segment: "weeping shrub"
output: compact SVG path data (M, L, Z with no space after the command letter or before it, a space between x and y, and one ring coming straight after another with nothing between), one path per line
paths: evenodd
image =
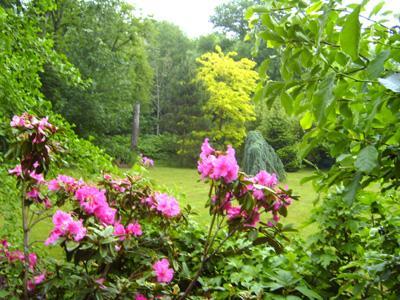
M279 180L283 180L285 177L285 170L283 164L281 160L274 150L265 140L262 135L258 130L248 132L245 144L244 155L242 166L245 172L250 175L254 175L261 170L266 170L270 173L274 173L278 176Z

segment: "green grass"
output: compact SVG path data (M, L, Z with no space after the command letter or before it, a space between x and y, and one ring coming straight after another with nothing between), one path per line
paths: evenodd
M150 168L148 176L158 184L165 186L174 191L183 197L178 197L182 205L190 205L195 213L198 213L194 217L199 223L205 226L209 223L210 219L207 208L204 207L208 197L208 190L209 186L206 183L199 181L199 176L196 169L161 167ZM299 201L295 201L289 208L288 213L288 217L282 220L282 224L294 224L304 238L316 229L311 226L303 227L304 222L308 219L316 195L310 183L300 185L300 180L305 177L309 176L312 172L308 170L303 170L295 173L288 173L287 179L284 183L293 189L294 193L300 196ZM37 224L32 231L31 241L42 241L47 238L52 227L51 218ZM62 251L57 247L46 247L50 255L58 258L62 258ZM78 172L65 172L79 178ZM36 246L43 248L43 244L39 242ZM0 227L3 220L0 212ZM86 180L91 181L91 179L85 178ZM21 224L15 224L17 227Z
M201 224L206 225L210 219L207 208L204 207L208 197L208 185L199 181L199 177L197 170L193 169L162 167L156 167L149 170L149 177L159 184L165 185L172 188L178 192L186 195L180 199L182 205L189 204L196 213L195 219ZM287 174L287 179L284 183L293 189L294 193L300 196L299 201L295 201L289 208L288 213L288 217L282 220L282 224L294 224L303 236L307 236L316 229L311 226L303 227L310 214L316 195L312 187L311 183L300 184L301 179L311 175L313 171L307 170L302 170L297 172Z

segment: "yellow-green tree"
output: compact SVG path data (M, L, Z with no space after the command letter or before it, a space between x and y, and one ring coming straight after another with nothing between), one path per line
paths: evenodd
M230 144L236 147L240 146L243 142L246 135L246 123L255 119L255 111L254 106L251 101L251 96L257 86L258 74L254 69L256 63L248 59L235 60L236 52L230 52L225 55L218 46L215 52L206 53L197 59L200 64L196 76L196 80L202 83L207 91L208 99L203 107L206 117L210 119L210 127L205 134L216 142L222 144Z

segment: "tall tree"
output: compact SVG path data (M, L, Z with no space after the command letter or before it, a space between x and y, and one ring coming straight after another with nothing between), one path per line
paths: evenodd
M133 8L122 1L117 0L97 1L78 1L62 0L57 2L56 10L49 16L47 30L52 32L56 41L55 46L77 67L88 84L86 89L71 88L63 83L51 68L47 68L43 78L43 91L53 102L55 109L76 125L77 131L84 136L91 135L97 136L104 135L126 134L130 132L134 106L136 102L144 103L148 100L151 86L151 79L152 73L148 61L145 41L148 36L149 28L146 21L134 17Z
M208 100L203 107L204 112L206 116L210 121L210 127L208 133L218 144L231 144L236 147L240 146L244 141L246 133L246 123L255 119L255 113L253 104L251 102L251 96L256 87L256 83L258 78L258 73L253 70L255 66L255 62L245 58L238 60L234 60L236 53L232 52L225 55L218 46L216 52L203 54L198 60L200 66L197 73L196 79L204 85L208 95Z
M175 126L179 121L179 119L182 115L177 114L182 97L184 97L186 86L191 84L190 82L193 78L193 73L189 70L194 63L193 50L193 42L175 25L164 21L162 22L154 22L156 32L153 44L151 46L150 60L154 71L154 83L152 97L153 110L154 112L155 126L154 130L157 135L164 132L175 132Z

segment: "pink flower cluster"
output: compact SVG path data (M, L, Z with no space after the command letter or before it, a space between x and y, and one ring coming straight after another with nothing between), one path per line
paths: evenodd
M28 289L29 291L33 291L35 289L36 285L38 285L44 281L46 276L46 274L44 273L42 273L38 275L33 277L33 279L30 279L27 284Z
M198 163L198 170L201 175L202 179L209 178L215 180L224 180L225 183L230 183L238 178L239 167L236 160L235 155L235 150L229 145L225 154L219 154L210 146L208 138L206 138L203 143L201 147L200 161Z
M0 243L0 259L5 258L7 259L9 263L13 263L18 262L24 263L25 259L23 252L18 250L10 251L9 248L10 244L6 241L8 240L2 240ZM34 290L35 286L43 282L45 278L45 273L41 273L41 274L35 276L31 279L28 282L28 290L30 291ZM37 263L37 256L35 253L31 253L28 255L29 269L33 273Z
M90 186L83 186L75 191L75 198L79 201L80 205L83 209L88 215L95 215L98 220L102 223L108 225L113 225L115 222L116 209L110 207L106 199L105 192L104 190L99 190L98 188Z
M254 198L258 200L264 200L265 198L264 191L265 187L272 189L274 189L278 183L278 180L276 174L270 174L266 171L262 170L252 178L248 178L248 179L252 184L247 185L247 190L252 191Z
M31 135L32 143L41 143L45 142L48 133L52 134L56 132L57 128L48 122L48 117L43 118L39 120L34 116L28 114L28 113L24 113L20 116L14 115L10 123L11 127L22 129L26 129L35 131Z
M151 208L156 210L165 216L169 218L175 217L179 215L181 211L179 205L178 201L173 197L163 193L155 192L153 196L147 198L144 202L151 207Z
M8 170L8 173L17 177L22 178L24 174L28 174L29 178L35 180L33 181L37 184L41 184L45 182L44 179L44 177L42 173L38 173L36 169L39 167L39 163L37 162L36 161L33 165L33 166L35 169L30 171L28 170L23 170L21 164L16 165L15 168Z
M110 174L104 174L103 178L112 189L118 192L123 193L127 190L131 188L131 182L127 179L124 178L124 179L113 180Z
M156 275L158 283L167 283L173 280L174 270L171 268L169 268L170 265L168 260L165 258L154 263L152 267Z
M1 243L0 254L3 254L8 260L8 262L12 263L18 261L22 262L22 264L25 260L23 251L18 250L10 251L9 248L9 244L6 240L2 240ZM34 253L30 253L28 256L29 265L29 269L33 271L37 263L37 255Z
M123 239L124 241L127 236L132 235L137 237L142 235L142 230L140 224L136 221L132 223L129 223L126 227L126 229L121 223L117 222L118 223L114 224L114 231L113 233L116 237L117 235L122 242Z
M48 189L51 191L57 191L61 189L64 189L65 191L70 193L73 192L84 184L85 183L81 180L76 180L75 178L65 175L59 174L56 179L53 179L47 182Z
M141 162L143 166L148 167L153 167L154 165L154 161L151 159L145 156L142 156L141 158Z
M86 235L86 229L83 225L81 220L77 221L73 220L71 214L63 212L62 210L57 210L52 219L54 227L45 243L45 245L53 244L61 237L73 238L73 240L78 241L82 240Z

